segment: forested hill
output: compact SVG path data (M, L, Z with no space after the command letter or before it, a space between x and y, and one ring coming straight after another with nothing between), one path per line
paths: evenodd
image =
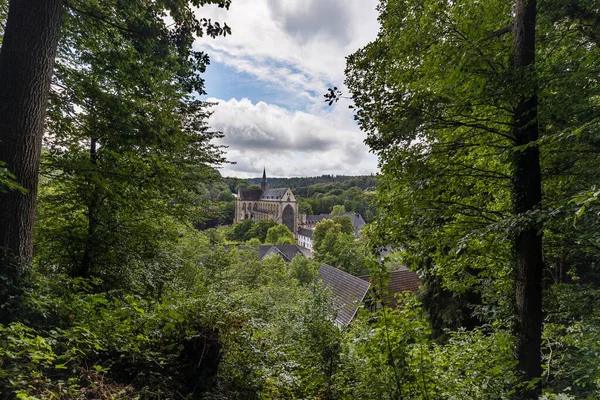
M269 187L288 187L294 189L307 187L319 184L338 184L336 187L346 190L352 187L358 187L364 190L376 190L377 178L375 175L352 176L336 175L322 175L317 177L313 177L271 178L267 178ZM249 185L256 184L260 184L262 177L244 179ZM242 179L234 178L225 178L226 181L232 180L238 182Z

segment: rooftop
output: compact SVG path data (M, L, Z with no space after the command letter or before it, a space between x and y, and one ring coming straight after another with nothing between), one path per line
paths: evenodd
M324 286L330 288L332 292L334 306L337 310L336 323L341 326L348 325L354 317L361 303L364 299L371 285L369 282L354 276L334 267L324 264L320 268L318 274L319 279L322 281Z

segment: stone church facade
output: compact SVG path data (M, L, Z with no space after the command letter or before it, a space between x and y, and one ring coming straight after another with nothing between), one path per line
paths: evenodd
M300 215L298 211L298 204L290 188L277 188L267 189L267 185L266 170L264 170L260 188L252 188L240 189L237 195L236 204L235 221L236 223L246 219L250 219L256 222L265 219L273 219L279 223L285 224L296 237L300 222Z

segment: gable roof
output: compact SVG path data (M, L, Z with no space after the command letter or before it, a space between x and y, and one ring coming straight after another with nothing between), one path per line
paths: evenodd
M404 267L403 269L396 271L390 273L390 278L388 284L385 289L388 293L383 293L383 303L390 308L394 308L398 305L395 295L406 291L413 293L418 291L420 283L420 279L418 275ZM360 276L359 278L366 281L371 281L370 276L366 275L367 276ZM376 284L378 280L376 277L372 282Z
M291 262L294 257L299 254L306 257L306 255L301 249L299 245L293 244L278 244L276 245L262 245L258 246L259 256L261 260L265 257L271 255L279 255L287 262Z
M371 285L369 282L326 264L322 264L319 270L318 275L319 279L323 282L323 286L331 288L334 306L337 310L336 323L341 326L348 325L354 317L360 304L365 297Z
M281 201L289 189L287 188L275 188L263 190L259 188L246 188L242 189L239 189L239 193L237 194L237 198L242 201Z
M313 232L313 230L304 228L300 228L298 232L298 234L303 236L312 238Z
M242 189L239 189L238 194L238 199L242 201L256 201L260 200L262 193L262 189L258 188L246 188Z
M271 189L267 189L263 192L261 197L260 200L263 201L274 201L281 200L285 194L287 192L288 188L273 188Z

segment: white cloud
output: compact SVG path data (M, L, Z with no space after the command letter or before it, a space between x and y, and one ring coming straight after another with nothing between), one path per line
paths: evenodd
M270 176L312 176L326 174L343 174L352 175L373 173L376 169L376 157L368 155L368 148L363 144L364 134L355 126L346 122L344 114L337 112L307 113L300 111L290 111L274 105L261 102L254 104L248 99L237 100L233 99L228 100L208 99L219 103L210 119L210 123L213 128L225 132L225 137L219 143L229 146L228 157L236 165L226 165L222 172L226 176L257 177L265 165Z
M270 176L300 176L330 174L368 174L376 171L376 158L368 153L368 149L363 143L365 134L360 132L344 103L328 109L323 108L323 95L330 84L343 88L345 57L375 38L378 30L376 6L379 0L234 0L229 11L212 6L203 7L198 12L199 16L226 23L232 28L232 35L224 38L202 38L196 42L196 47L207 52L213 60L256 78L258 85L268 85L282 92L282 98L292 98L292 111L262 102L253 104L247 99L220 100L211 121L213 127L226 133L224 141L229 147L228 158L238 164L224 168L223 174L245 177L258 175L266 164ZM293 103L297 98L298 108L306 111L293 110Z
M376 5L378 0L235 0L228 11L214 6L203 7L198 12L200 16L226 22L233 29L233 34L224 38L203 38L196 43L198 47L205 50L220 61L244 72L255 74L258 78L272 81L277 79L284 87L292 81L309 89L321 93L329 82L340 87L344 79L345 57L375 38L378 28ZM297 71L282 72L281 64L290 66Z

